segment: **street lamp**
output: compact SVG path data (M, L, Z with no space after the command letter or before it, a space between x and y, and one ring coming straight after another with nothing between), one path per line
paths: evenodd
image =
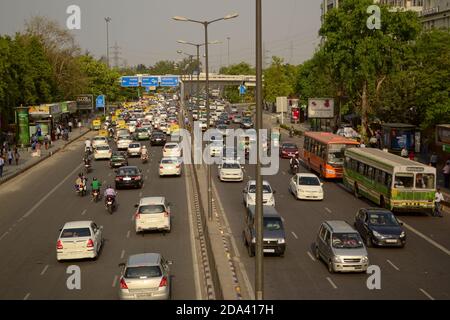
M209 72L208 67L209 69L208 60L208 25L218 21L232 19L238 17L238 13L232 13L234 14L229 14L224 17L208 21L200 21L178 16L173 17L174 20L179 21L184 21L198 23L204 25L205 41L204 40L205 48L205 55L206 83L205 82L206 88L206 98L207 120L207 124L206 128L208 129L210 125L210 116L209 93ZM213 220L212 213L212 201L211 178L211 166L207 164L207 178L208 200L208 216L209 220Z
M109 54L109 23L112 19L109 17L105 17L107 18L104 18L106 23L107 33L107 63L108 69L110 65Z

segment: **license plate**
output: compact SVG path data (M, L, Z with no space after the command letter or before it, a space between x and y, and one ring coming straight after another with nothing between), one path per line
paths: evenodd
M268 253L274 253L275 251L275 249L263 249L263 252Z
M397 240L395 239L388 239L387 238L386 243L397 243Z
M110 205L113 203L109 201L108 202L107 204Z
M131 178L130 177L126 177L122 179L125 181L131 181Z

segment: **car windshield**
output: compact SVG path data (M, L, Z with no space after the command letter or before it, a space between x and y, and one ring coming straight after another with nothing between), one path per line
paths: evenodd
M282 230L282 223L281 219L277 218L264 218L264 229L268 231L271 231Z
M335 165L343 165L344 161L344 158L345 144L332 144L328 145L328 163Z
M282 147L284 149L297 149L297 146L294 144L283 144Z
M369 217L369 221L370 225L379 226L397 226L399 225L397 221L392 213L371 213Z
M414 185L414 174L412 173L398 173L396 174L395 175L394 188L412 189Z
M166 211L164 205L156 204L158 205L144 205L139 207L139 213L142 214L151 214L162 213Z
M85 237L89 237L91 236L91 232L89 228L72 228L68 229L65 229L62 231L61 238L70 238Z
M272 193L271 187L269 185L265 185L264 183L263 188L263 193L267 194ZM256 191L256 186L255 184L251 184L249 188L249 193L255 193Z
M113 155L112 158L112 160L120 160L118 161L122 160L125 160L124 156L120 155Z
M314 177L299 177L299 185L319 186L320 184L320 182L318 178Z
M161 162L163 164L178 164L178 160L174 159L162 159Z
M129 148L140 148L141 147L140 144L131 144L130 143Z
M435 179L435 175L433 174L428 174L416 173L416 177L415 186L417 189L434 189L434 185L435 185L434 181Z
M135 169L125 169L121 168L120 170L119 168L118 175L121 176L129 176L138 175L138 171Z
M332 237L332 244L333 248L347 248L345 249L361 248L363 247L363 243L358 233L357 233L351 232L353 233L334 233Z
M129 136L123 136L119 137L119 140L131 140L131 137Z
M160 267L158 266L140 266L138 267L128 267L125 272L124 277L128 279L144 279L148 278L161 277L162 273Z
M224 163L222 167L224 169L240 169L240 165L237 163Z
M174 149L178 147L178 145L174 144L169 144L165 145L165 148L168 149Z
M92 140L97 141L105 141L105 138L103 137L96 137Z

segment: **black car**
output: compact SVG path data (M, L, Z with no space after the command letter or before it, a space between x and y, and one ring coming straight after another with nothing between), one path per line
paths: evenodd
M247 129L253 128L253 123L251 119L249 118L244 118L241 123L240 125L242 127L240 128Z
M119 152L115 152L112 156L109 163L111 168L116 168L124 166L128 166L128 162L127 158L123 153Z
M356 229L364 240L365 240L368 247L375 246L393 246L404 247L406 243L406 235L401 223L396 218L392 212L386 209L376 208L361 208L356 215L354 225Z
M116 170L115 185L116 189L129 187L138 188L142 188L143 182L143 177L142 173L138 167L134 166L123 166Z
M154 131L151 136L150 141L151 145L154 146L156 145L163 146L166 144L167 137L166 139L166 134L160 131Z

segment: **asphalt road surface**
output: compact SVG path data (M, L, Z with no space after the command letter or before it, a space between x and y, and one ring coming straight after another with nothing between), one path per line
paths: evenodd
M80 197L75 194L74 185L77 174L82 171L82 154L84 146L83 141L78 141L22 175L0 186L0 262L2 290L0 290L0 299L118 299L119 277L121 269L118 264L125 261L130 254L149 252L159 252L174 263L171 267L172 279L172 299L195 299L196 295L190 235L185 177L163 178L158 177L158 167L162 154L161 147L150 147L150 161L146 164L142 164L139 158L130 159L128 164L142 167L145 178L144 188L118 191L118 209L110 216L103 206L103 201L92 203L89 196ZM56 242L59 231L66 221L92 220L104 228L105 244L97 261L84 260L56 262ZM148 233L144 235L135 235L133 217L135 211L134 204L138 202L141 196L164 196L171 202L172 222L172 230L170 234ZM93 170L88 176L90 181L96 176L105 187L109 184L114 185L114 171L108 167L108 161L93 161ZM69 276L66 271L70 265L78 265L81 270L81 290L68 290L66 283Z

